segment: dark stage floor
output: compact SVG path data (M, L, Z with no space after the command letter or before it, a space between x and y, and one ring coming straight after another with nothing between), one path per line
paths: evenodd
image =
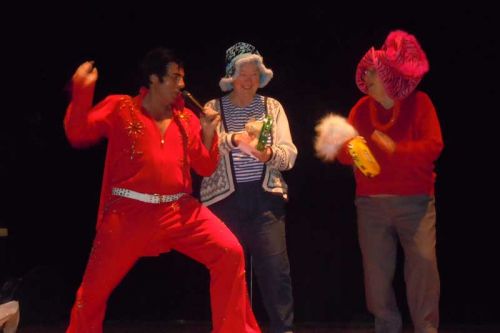
M107 321L104 326L104 333L210 333L210 328L208 323L177 322L149 322ZM295 333L372 333L373 330L371 326L364 324L354 324L348 325L317 323L319 324L309 323L296 325ZM464 326L454 325L456 326L442 327L439 333L496 333L500 332L500 327L496 326ZM66 327L66 323L62 323L50 325L23 325L21 322L17 333L64 333ZM404 329L404 333L413 333L412 327ZM263 333L268 331L263 326Z

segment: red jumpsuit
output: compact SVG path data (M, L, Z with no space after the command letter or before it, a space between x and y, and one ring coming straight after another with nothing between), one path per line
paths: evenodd
M191 195L190 167L203 176L208 176L215 170L218 158L217 137L208 151L200 139L201 127L198 118L189 110L185 108L181 97L173 104L173 118L163 136L155 122L142 108L142 100L148 90L142 89L139 95L133 98L125 95L110 95L92 109L93 87L88 88L74 87L73 98L67 110L64 122L67 137L73 146L82 147L90 145L104 138L108 141L96 235L81 286L78 290L67 333L101 333L108 298L113 290L141 256L156 255L174 249L205 265L210 270L210 286L213 333L260 332L249 303L245 279L243 251L238 241L225 225ZM164 203L148 203L112 194L113 187L148 194L170 195L184 193L178 200Z

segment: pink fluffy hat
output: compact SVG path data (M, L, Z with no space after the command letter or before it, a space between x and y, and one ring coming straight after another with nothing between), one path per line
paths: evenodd
M411 94L423 77L425 73L429 70L429 66L427 58L416 38L412 35L400 30L396 30L389 33L381 49L377 50L373 47L366 53L357 66L356 75L356 83L358 87L363 93L367 94L368 90L366 85L363 79L363 75L367 69L374 68L381 79L385 89L389 96L395 100L401 100Z

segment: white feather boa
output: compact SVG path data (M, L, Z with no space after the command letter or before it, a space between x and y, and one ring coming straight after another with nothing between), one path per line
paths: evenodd
M349 124L345 118L339 115L333 114L330 113L322 118L315 127L316 133L314 146L317 157L326 162L330 162L334 161L339 151L346 142L358 135L357 131L355 130L353 126Z

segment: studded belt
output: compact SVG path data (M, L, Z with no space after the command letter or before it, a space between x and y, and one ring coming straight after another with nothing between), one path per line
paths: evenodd
M120 188L112 188L112 195L124 197L136 200L147 203L158 204L163 203L167 203L175 201L182 197L186 193L178 193L169 195L151 194L147 194L134 191L128 189Z

